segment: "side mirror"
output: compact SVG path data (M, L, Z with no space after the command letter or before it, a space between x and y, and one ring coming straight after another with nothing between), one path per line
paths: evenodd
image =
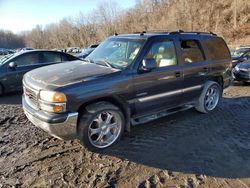
M154 58L146 58L148 59L143 59L142 62L142 64L140 68L140 72L149 72L156 68L157 66L156 62Z
M15 69L17 66L15 62L11 62L10 61L9 66L11 69Z

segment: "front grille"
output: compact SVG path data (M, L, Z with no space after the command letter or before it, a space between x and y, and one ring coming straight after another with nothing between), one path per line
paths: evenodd
M37 91L26 86L24 86L24 93L25 99L30 106L35 109L38 109L38 91Z

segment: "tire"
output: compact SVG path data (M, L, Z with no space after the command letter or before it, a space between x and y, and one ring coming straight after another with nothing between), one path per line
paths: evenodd
M125 123L125 119L123 114L121 110L116 106L108 102L103 101L94 103L87 106L83 112L82 111L79 119L77 132L82 145L83 145L87 148L92 151L102 150L115 144L121 137L124 131Z
M206 82L203 89L201 94L199 98L196 106L195 107L196 110L202 113L208 113L214 110L217 106L221 98L222 94L222 88L217 82L211 81L207 81L209 82Z

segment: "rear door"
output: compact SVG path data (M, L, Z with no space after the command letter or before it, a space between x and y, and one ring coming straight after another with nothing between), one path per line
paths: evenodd
M183 73L184 77L183 94L182 103L191 102L195 100L200 96L202 89L202 88L208 77L210 68L210 64L208 60L206 60L202 45L201 44L200 40L198 38L196 39L190 36L180 36L181 62L182 60Z
M167 108L176 107L174 106L178 105L181 99L181 94L182 82L183 78L181 68L178 63L177 58L175 46L175 40L170 38L159 38L152 41L151 42L148 49L141 59L154 58L157 64L157 68L156 68L150 72L138 73L140 72L135 73L133 81L134 85L135 105L136 112L137 116L139 116L156 111ZM142 62L141 61L139 67L140 67Z

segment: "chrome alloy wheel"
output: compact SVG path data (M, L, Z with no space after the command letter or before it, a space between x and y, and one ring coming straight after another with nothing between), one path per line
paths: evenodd
M214 109L217 106L219 99L220 96L219 89L216 85L212 85L207 91L205 97L205 105L206 109L210 111Z
M89 126L88 131L88 138L91 144L96 147L99 148L105 148L111 145L116 141L119 136L121 132L122 126L122 120L118 112L112 111L104 111L100 113L93 119L93 120Z

